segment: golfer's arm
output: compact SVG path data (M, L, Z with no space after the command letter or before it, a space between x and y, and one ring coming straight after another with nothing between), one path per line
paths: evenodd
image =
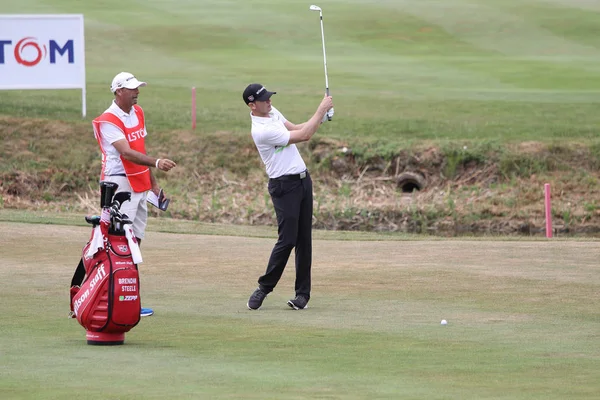
M284 125L290 131L295 130L299 130L303 128L305 124L306 123L296 124L289 122L291 121L286 121Z
M320 125L324 115L326 111L325 112L317 111L308 121L304 123L299 125L295 125L296 129L290 130L290 138L288 144L293 144L302 142L310 140Z
M157 159L144 154L130 148L129 144L126 139L122 139L112 143L112 144L122 157L127 160L140 165L150 166L151 167L155 166Z

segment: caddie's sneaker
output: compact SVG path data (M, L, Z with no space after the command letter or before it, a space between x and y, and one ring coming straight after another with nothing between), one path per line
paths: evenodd
M258 310L261 306L268 293L264 292L259 286L253 293L250 297L247 304L248 309L253 310Z
M299 295L294 298L296 299L292 299L287 302L288 305L295 310L299 310L308 308L307 306L308 300L306 297Z
M140 316L143 317L150 316L154 314L154 313L153 309L149 308L141 308L141 311Z

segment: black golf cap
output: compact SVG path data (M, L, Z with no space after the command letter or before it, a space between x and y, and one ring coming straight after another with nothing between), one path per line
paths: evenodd
M243 93L243 98L246 104L257 101L265 101L269 99L273 94L276 94L276 92L271 92L267 90L264 86L258 83L254 83L247 86Z

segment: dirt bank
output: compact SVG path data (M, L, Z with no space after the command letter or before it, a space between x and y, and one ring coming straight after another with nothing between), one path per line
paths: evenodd
M595 236L600 232L600 191L598 183L599 156L597 147L583 144L547 144L532 142L507 145L492 143L446 145L424 144L408 149L389 150L379 154L367 145L360 145L325 139L318 139L300 146L314 179L315 202L314 227L324 229L395 231L453 236L460 235L545 235L544 184L550 183L552 191L552 216L555 234ZM180 165L169 174L158 173L159 180L173 200L167 216L211 222L274 225L273 211L266 190L266 178L256 150L250 138L240 138L226 132L200 136L187 131L159 133L150 145L155 155L171 155ZM3 165L0 171L0 208L60 210L88 213L98 212L97 178L100 168L99 153L87 125L0 117Z

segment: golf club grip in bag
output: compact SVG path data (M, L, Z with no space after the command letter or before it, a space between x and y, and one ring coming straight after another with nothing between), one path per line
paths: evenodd
M92 242L91 240L83 249L83 264L85 271L85 278L80 286L73 282L71 288L71 309L80 324L89 332L118 333L127 332L139 323L141 306L139 290L139 275L137 266L133 261L126 236L108 234L107 247L94 254L93 258L86 258L85 255Z

